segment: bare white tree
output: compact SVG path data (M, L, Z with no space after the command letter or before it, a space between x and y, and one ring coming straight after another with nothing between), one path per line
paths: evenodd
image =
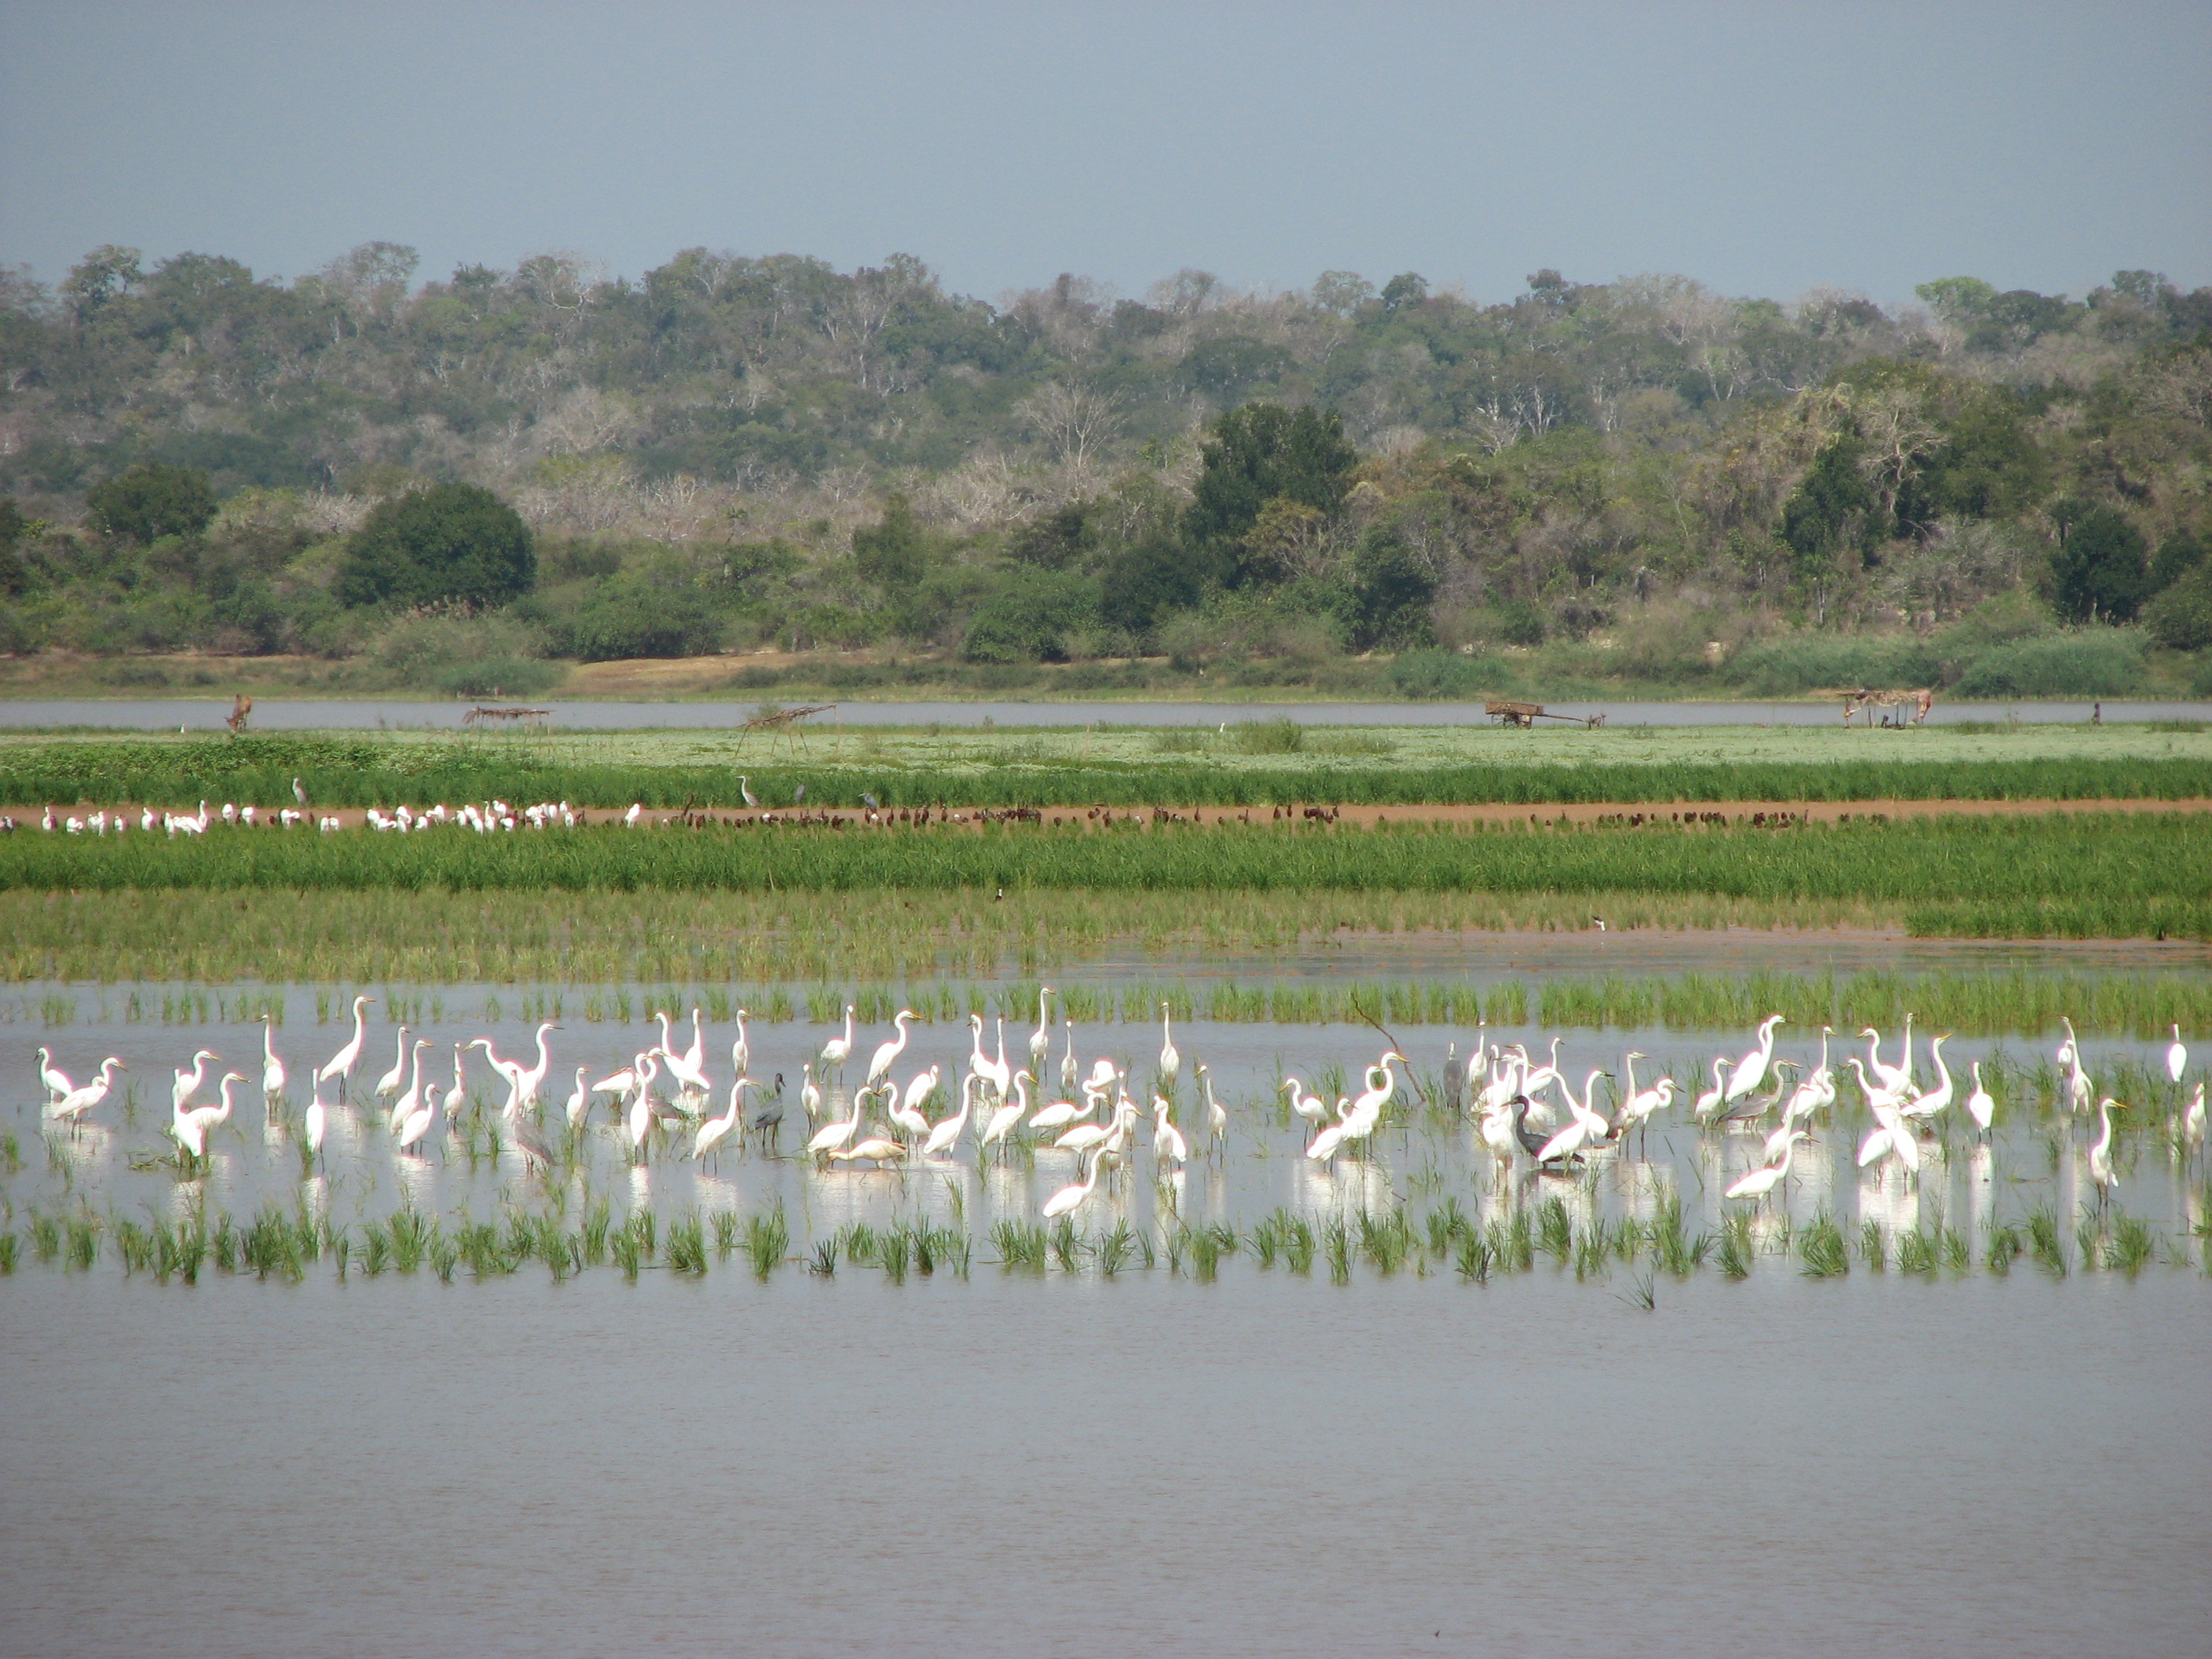
M1017 405L1017 414L1050 447L1061 464L1079 471L1087 471L1121 430L1118 397L1074 383L1049 380Z

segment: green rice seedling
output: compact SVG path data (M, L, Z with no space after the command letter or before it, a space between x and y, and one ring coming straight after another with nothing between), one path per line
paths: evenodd
M747 1218L744 1249L757 1279L765 1284L775 1268L784 1261L790 1245L789 1226L781 1200L771 1211L756 1213Z
M2008 1274L2013 1261L2023 1252L2023 1245L2018 1231L2010 1224L1991 1227L1985 1243L1984 1264L1990 1271L2000 1274Z
M1691 1243L1685 1224L1680 1194L1669 1188L1660 1198L1647 1227L1652 1256L1658 1267L1677 1279L1688 1277L1696 1265L1691 1253Z
M0 1229L0 1276L10 1276L15 1272L20 1242L18 1235L11 1229Z
M1070 1216L1059 1217L1050 1234L1050 1250L1054 1260L1062 1273L1073 1273L1078 1270L1084 1244Z
M2061 1224L2056 1212L2046 1203L2039 1206L2027 1217L2030 1255L2036 1263L2053 1277L2064 1277L2069 1270Z
M1330 1217L1324 1224L1322 1236L1323 1255L1328 1263L1332 1281L1339 1285L1348 1284L1355 1253L1355 1247L1352 1231L1340 1214Z
M1360 1254L1382 1275L1391 1274L1402 1267L1414 1243L1413 1232L1402 1206L1395 1206L1378 1217L1364 1209L1355 1216Z
M1632 1307L1648 1312L1656 1310L1656 1286L1653 1276L1649 1271L1632 1276L1630 1290L1620 1298Z
M1046 1271L1048 1247L1046 1230L1042 1224L1003 1218L994 1224L989 1236L1001 1267L1006 1271L1025 1271L1041 1274Z
M658 1218L654 1212L648 1207L632 1210L627 1219L627 1228L633 1235L645 1260L650 1261L654 1259L658 1247Z
M1440 1259L1449 1256L1455 1242L1471 1231L1473 1224L1462 1209L1456 1197L1447 1199L1443 1205L1428 1212L1425 1221L1429 1253Z
M1498 1266L1509 1271L1532 1272L1535 1251L1534 1228L1528 1211L1517 1208L1508 1217L1493 1219L1487 1229L1493 1255Z
M393 1265L402 1273L413 1273L427 1256L436 1224L409 1205L394 1212L387 1220Z
M126 1274L150 1268L154 1259L154 1245L150 1231L136 1222L119 1217L111 1221L110 1231Z
M2075 1227L2075 1239L2081 1272L2093 1272L2099 1267L2107 1236L2100 1218L2094 1213L2084 1214Z
M620 1270L627 1281L635 1282L643 1261L643 1250L635 1230L625 1227L611 1232L608 1240L608 1249L614 1263Z
M1302 1275L1310 1274L1315 1260L1316 1243L1315 1232L1310 1223L1301 1217L1287 1217L1283 1231L1283 1252L1286 1264L1291 1272Z
M1256 1265L1263 1270L1273 1268L1282 1249L1284 1227L1287 1218L1285 1212L1279 1208L1255 1224L1249 1236Z
M99 1218L88 1211L69 1217L67 1223L68 1240L66 1256L67 1266L76 1270L88 1270L96 1260L101 1226Z
M1607 1275L1610 1258L1616 1253L1617 1241L1607 1221L1601 1217L1595 1217L1575 1235L1573 1255L1575 1273L1578 1281Z
M1862 1223L1859 1237L1859 1249L1862 1259L1871 1271L1878 1273L1886 1271L1888 1264L1888 1249L1887 1236L1882 1225L1878 1220L1868 1219Z
M818 1277L826 1278L835 1276L840 1244L835 1234L816 1240L807 1267L809 1272Z
M1756 1250L1750 1231L1751 1216L1748 1212L1735 1212L1724 1215L1716 1256L1717 1264L1723 1276L1732 1280L1741 1280L1750 1274Z
M0 1176L12 1177L21 1170L23 1164L17 1135L12 1131L0 1135Z
M383 1223L370 1220L363 1224L362 1272L371 1278L380 1275L391 1263L392 1255L389 1232Z
M846 1261L855 1265L870 1265L876 1260L878 1234L866 1222L853 1222L840 1231Z
M1463 1279L1486 1284L1495 1261L1494 1254L1490 1243L1480 1230L1470 1227L1457 1237L1457 1247L1454 1260L1455 1269Z
M2106 1254L2106 1265L2132 1279L2153 1259L2156 1246L2155 1237L2148 1224L2141 1218L2124 1214L2116 1218Z
M1571 1219L1561 1198L1553 1196L1546 1199L1539 1207L1537 1218L1538 1247L1563 1267L1570 1258L1573 1245L1573 1231Z
M931 1230L931 1256L936 1266L948 1270L956 1277L964 1280L969 1277L972 1256L972 1243L966 1231L941 1226Z
M1971 1247L1966 1237L1954 1227L1942 1226L1938 1229L1938 1249L1944 1266L1951 1272L1962 1274L1971 1270L1972 1265Z
M441 1231L433 1240L428 1254L429 1261L434 1273L442 1284L451 1285L455 1268L460 1259L460 1251L451 1237Z
M704 1275L708 1263L708 1248L704 1224L695 1212L676 1219L669 1229L666 1249L666 1262L672 1272L694 1276Z
M41 1263L51 1265L58 1256L64 1231L58 1218L33 1211L30 1218L30 1234L34 1255Z
M1936 1237L1925 1230L1915 1229L1899 1232L1897 1238L1897 1267L1901 1273L1933 1277L1939 1265L1939 1252Z
M225 1211L220 1214L211 1237L211 1251L216 1267L219 1272L228 1274L237 1271L239 1243L230 1214Z
M584 1266L595 1266L606 1259L611 1219L611 1206L607 1199L600 1196L586 1206L580 1228Z
M714 1212L712 1219L715 1252L718 1259L726 1261L738 1245L741 1224L740 1218L733 1209L725 1207ZM834 1261L834 1240L832 1243Z
M1126 1218L1118 1219L1114 1228L1102 1236L1095 1247L1094 1256L1102 1275L1111 1278L1116 1274L1127 1265L1134 1251L1135 1236Z
M1225 1225L1217 1224L1192 1231L1189 1236L1189 1249L1194 1278L1200 1283L1213 1283L1218 1276L1218 1263L1224 1256L1235 1254L1238 1247L1237 1235Z
M874 1261L890 1284L902 1285L908 1270L913 1242L911 1231L903 1224L897 1224L878 1232L875 1237Z
M1170 1276L1180 1276L1188 1249L1188 1229L1179 1218L1162 1228L1162 1244Z
M331 1237L330 1247L336 1266L337 1277L342 1283L348 1279L352 1249L352 1241L349 1231L340 1228Z
M1841 1227L1824 1211L1799 1234L1796 1242L1803 1275L1810 1279L1842 1277L1849 1273L1849 1250Z

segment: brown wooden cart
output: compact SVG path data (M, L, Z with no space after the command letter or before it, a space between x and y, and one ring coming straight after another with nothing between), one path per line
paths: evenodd
M1580 725L1593 729L1601 726L1606 720L1602 713L1590 716L1571 716L1549 713L1541 705L1531 702L1504 700L1490 700L1485 703L1486 713L1508 726L1532 728L1538 720L1549 720Z

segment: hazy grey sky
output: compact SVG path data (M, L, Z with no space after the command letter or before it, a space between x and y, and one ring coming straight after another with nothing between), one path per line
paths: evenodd
M2212 281L2212 3L1487 4L1013 5L356 3L5 0L0 6L0 256L52 280L95 243L227 253L289 277L371 238L417 246L425 276L552 247L581 250L632 276L689 246L817 254L844 268L911 252L959 289L988 296L1073 270L1133 292L1186 264L1241 285L1302 286L1325 268L1422 274L1502 299L1540 264L1586 282L1647 269L1689 272L1728 292L1791 297L1816 284L1857 288L1892 301L1942 274L2078 294L2120 267L2161 268L2188 287Z

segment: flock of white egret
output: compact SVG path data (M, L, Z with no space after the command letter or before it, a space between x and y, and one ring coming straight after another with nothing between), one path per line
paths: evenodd
M1146 1156L1164 1172L1191 1160L1194 1143L1176 1120L1183 1063L1167 1003L1161 1004L1161 1046L1146 1103L1130 1092L1130 1067L1107 1057L1080 1064L1073 1020L1063 1015L1055 1090L1045 1088L1055 1037L1048 986L1024 1054L1008 1055L1004 1018L988 1052L983 1016L972 1015L948 1111L943 1060L897 1077L918 1016L902 1008L868 1056L858 1087L845 1088L858 1035L850 1004L841 1031L800 1062L805 1156L824 1164L882 1169L957 1160L965 1139L985 1161L1016 1145L1075 1155L1077 1177L1044 1200L1047 1218L1073 1212L1095 1192L1102 1171ZM1442 1067L1441 1105L1467 1117L1498 1164L1557 1173L1613 1149L1683 1099L1700 1129L1765 1133L1764 1159L1725 1189L1729 1199L1763 1200L1787 1178L1795 1152L1838 1097L1827 1026L1812 1066L1776 1055L1779 1014L1761 1021L1747 1050L1714 1060L1712 1086L1692 1097L1671 1075L1639 1083L1632 1049L1622 1087L1600 1100L1604 1066L1589 1067L1578 1093L1560 1066L1560 1037L1540 1060L1520 1043L1489 1044L1485 1024L1464 1060L1451 1043ZM655 1013L660 1036L608 1076L578 1066L561 1108L572 1147L600 1109L629 1160L645 1164L659 1147L714 1159L732 1139L779 1146L786 1079L757 1080L746 1010L737 1010L726 1103L718 1113L702 1012L693 1007L687 1044L665 1010ZM366 1081L399 1157L425 1157L441 1118L458 1135L469 1095L468 1058L478 1049L507 1090L498 1114L507 1140L533 1164L550 1167L561 1156L547 1130L555 1021L538 1024L531 1057L501 1057L489 1037L453 1043L450 1085L423 1074L431 1041L396 1027L391 1065ZM1922 1139L1955 1103L1986 1133L1996 1109L1976 1060L1963 1103L1938 1036L1926 1044L1927 1073L1918 1072L1910 1015L1893 1063L1885 1058L1881 1031L1863 1028L1868 1052L1843 1060L1876 1125L1856 1149L1858 1167L1894 1162L1910 1178L1920 1167ZM1310 1127L1304 1156L1316 1164L1362 1155L1399 1095L1406 1055L1392 1046L1365 1070L1359 1090L1327 1102L1291 1075L1279 1083L1291 1110ZM211 1133L231 1120L245 1072L210 1073L221 1056L204 1047L173 1074L168 1131L185 1162L205 1158ZM320 1155L330 1121L329 1085L343 1103L368 1061L370 995L353 999L351 1036L313 1072L299 1134L309 1161ZM2100 1117L2088 1168L2101 1196L2118 1184L2111 1158L2115 1097L2098 1095L2069 1020L2055 1056L2069 1109ZM112 1054L80 1085L41 1047L37 1053L48 1119L81 1124L107 1099L125 1065ZM1197 1153L1209 1159L1225 1155L1230 1119L1204 1063L1195 1063ZM272 1121L286 1100L290 1073L276 1046L276 1019L264 1014L259 1087ZM2205 1086L2201 1078L2176 1127L2194 1145L2205 1134ZM2164 1060L2171 1079L2182 1082L2190 1058L2177 1026ZM742 1115L748 1091L767 1097L749 1120Z

